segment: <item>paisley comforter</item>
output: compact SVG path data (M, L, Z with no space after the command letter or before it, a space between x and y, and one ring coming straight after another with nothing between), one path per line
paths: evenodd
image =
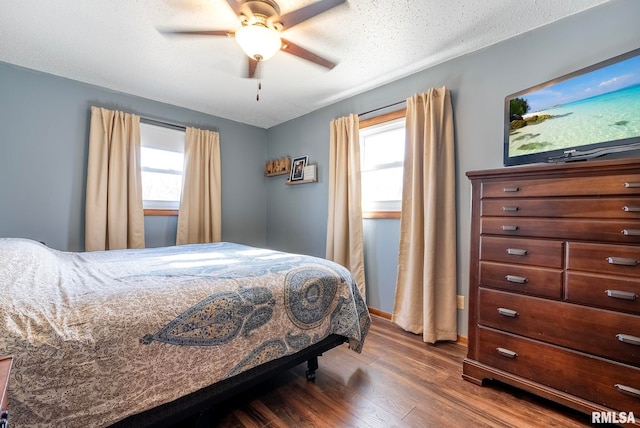
M370 321L366 306L347 269L326 260L227 243L192 245L152 249L80 253L59 252L31 240L0 238L0 355L14 355L14 361L9 388L12 427L62 426L69 427L105 426L131 415L170 401L266 362L294 353L334 333L347 337L353 350L360 352Z

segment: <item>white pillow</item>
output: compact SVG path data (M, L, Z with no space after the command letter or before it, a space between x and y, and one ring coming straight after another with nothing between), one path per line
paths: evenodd
M33 240L18 238L0 238L0 293L8 293L16 287L21 287L45 286L57 282L59 276L58 259L54 251L42 244Z

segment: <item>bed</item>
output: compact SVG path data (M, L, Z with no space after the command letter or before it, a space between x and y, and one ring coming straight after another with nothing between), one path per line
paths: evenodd
M203 407L284 368L309 360L309 377L313 377L318 355L346 341L355 352L360 352L371 321L367 309L350 272L328 260L229 243L202 244L150 249L78 253L56 251L30 239L2 238L0 244L0 355L13 355L13 367L9 384L10 422L13 427L83 427L152 425Z

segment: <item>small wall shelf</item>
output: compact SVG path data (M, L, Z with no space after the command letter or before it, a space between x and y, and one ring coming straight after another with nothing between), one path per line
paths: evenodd
M287 180L285 183L285 184L290 185L295 185L302 184L313 183L318 181L317 178L315 178L313 179L301 180L297 181L293 181Z
M289 175L290 173L290 171L280 171L282 172L277 172L267 173L266 172L265 177L271 177L285 175Z

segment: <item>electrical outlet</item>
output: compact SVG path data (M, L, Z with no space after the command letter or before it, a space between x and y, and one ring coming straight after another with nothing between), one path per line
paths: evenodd
M464 310L465 306L465 299L463 295L457 295L457 309L459 309Z

